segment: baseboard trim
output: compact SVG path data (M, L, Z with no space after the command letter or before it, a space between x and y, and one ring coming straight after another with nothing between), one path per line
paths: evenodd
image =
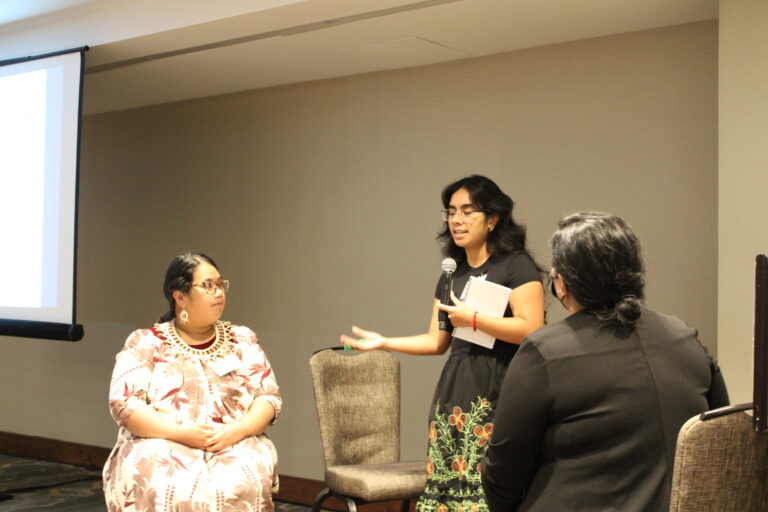
M103 467L111 450L106 448L52 439L7 432L0 432L0 453L17 456L97 468Z
M10 455L97 468L103 467L112 449L53 439L0 431L0 453ZM280 474L280 491L274 496L279 500L307 506L311 506L317 494L325 488L324 482L317 480ZM369 504L358 507L361 511L372 512L399 512L401 502L395 501ZM342 511L347 509L341 501L331 498L324 503L323 508Z

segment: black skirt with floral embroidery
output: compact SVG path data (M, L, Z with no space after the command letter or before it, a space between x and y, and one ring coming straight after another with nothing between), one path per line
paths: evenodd
M452 337L450 355L441 373L430 412L426 489L417 502L416 510L420 512L477 511L489 511L481 481L481 463L493 430L493 418L500 390L508 366L519 345L496 340L492 350ZM479 267L471 267L462 259L453 275L453 292L460 297L471 276L478 277L513 289L530 282L541 282L541 275L535 263L524 250L509 254L492 256ZM435 298L441 299L445 276L441 276L435 290ZM511 307L507 306L503 317L513 317Z
M517 350L517 345L496 341L493 349L488 349L453 338L450 355L443 369L437 387L430 414L427 468L427 487L417 502L416 510L420 512L477 511L489 511L481 481L481 462L493 431L493 417L502 382L508 365Z

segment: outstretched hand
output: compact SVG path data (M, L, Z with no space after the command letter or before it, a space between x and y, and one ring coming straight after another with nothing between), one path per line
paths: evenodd
M352 326L352 331L357 337L354 338L347 335L341 335L340 340L342 344L350 346L358 350L365 351L386 348L386 339L379 333L362 329L356 326Z
M437 305L439 309L448 313L448 317L454 327L467 327L472 325L473 316L476 312L463 302L451 290L451 299L454 305L453 306L441 304Z

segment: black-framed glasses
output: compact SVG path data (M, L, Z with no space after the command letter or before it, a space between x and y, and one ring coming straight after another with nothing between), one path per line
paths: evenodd
M471 218L477 213L483 211L479 209L467 208L456 209L452 208L446 209L440 209L442 220L447 222L458 216L466 218Z
M220 289L223 293L227 293L229 289L229 280L219 280L217 281L207 281L200 283L194 284L191 286L197 286L202 288L206 293L210 295L214 295L217 289Z

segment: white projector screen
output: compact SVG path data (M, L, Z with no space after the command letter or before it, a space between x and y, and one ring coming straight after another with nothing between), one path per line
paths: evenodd
M82 327L77 325L75 315L77 196L80 119L84 48L36 57L30 57L0 62L0 188L3 192L0 204L0 238L3 242L0 261L0 335L74 340L82 338Z

